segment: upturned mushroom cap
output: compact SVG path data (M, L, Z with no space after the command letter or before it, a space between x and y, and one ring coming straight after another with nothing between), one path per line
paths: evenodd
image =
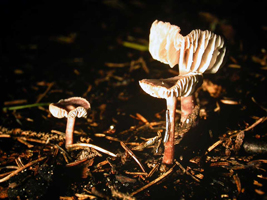
M201 86L203 79L202 75L200 74L190 74L186 75L183 75L165 79L144 79L138 82L143 90L148 94L154 97L159 98L163 98L167 99L169 97L185 97L193 94L197 88Z
M51 103L49 106L49 110L52 115L57 118L61 118L66 117L66 118L70 117L74 118L75 117L81 118L82 117L86 117L87 115L87 110L90 109L90 104L86 99L79 97L72 97L67 99L61 100L57 103Z
M153 58L160 61L173 67L178 63L179 58L180 57L176 56L180 50L181 46L181 42L183 39L183 35L179 34L180 30L180 28L167 22L165 23L161 21L155 20L152 25L150 30L149 41L149 50Z
M224 40L221 36L215 34L209 31L194 30L186 36L184 38L180 33L180 28L167 22L156 21L153 22L150 30L149 43L149 50L153 58L159 61L170 65L170 67L174 67L177 63L179 66L179 74L183 75L190 72L203 73L216 73L221 65L223 61L225 55L226 49L225 45Z

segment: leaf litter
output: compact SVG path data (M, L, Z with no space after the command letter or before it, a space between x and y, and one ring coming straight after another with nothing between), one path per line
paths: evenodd
M266 100L262 94L264 94L266 55L265 50L254 52L248 57L242 46L243 41L236 41L237 34L233 25L210 13L199 13L212 30L219 30L228 37L233 48L239 45L238 51L233 52L227 64L213 77L205 77L204 83L197 93L197 99L202 115L188 116L191 122L185 128L179 122L179 107L176 118L176 150L175 161L172 166L162 167L161 162L163 150L162 138L166 128L164 120L164 104L159 100L146 97L139 88L137 81L148 76L157 78L178 73L150 60L146 44L139 41L124 41L115 45L124 58L120 60L113 57L106 58L103 65L93 62L89 77L84 75L87 71L80 64L89 64L85 62L70 62L65 59L60 61L76 68L62 73L65 78L57 80L58 73L47 77L37 76L26 82L18 82L23 90L19 91L14 87L6 93L1 116L0 139L0 198L15 198L44 199L54 194L61 199L151 199L156 197L183 198L197 198L201 196L211 199L220 198L258 198L266 195L266 152L248 149L252 146L260 147L259 140L266 144ZM65 150L64 145L65 138L64 127L65 123L52 118L47 108L48 102L55 102L73 94L82 96L92 102L92 109L87 118L77 122L74 133L74 143L69 150ZM55 42L59 45L69 45L75 49L79 43L80 34L73 31L67 34L57 34L47 38L48 42ZM14 74L26 78L30 68L24 67ZM39 50L43 44L33 43L38 47L30 50ZM34 84L42 82L47 83L42 86ZM116 0L111 5L116 7ZM55 186L60 189L55 193ZM41 91L37 86L44 87Z

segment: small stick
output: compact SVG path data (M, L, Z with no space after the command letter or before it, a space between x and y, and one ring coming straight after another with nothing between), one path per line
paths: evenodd
M35 146L31 144L30 144L23 139L25 138L22 138L18 137L17 140L21 143L25 145L29 148L33 148Z
M46 141L41 140L32 138L21 137L21 139L24 139L22 140L33 142L42 144L46 144Z
M125 174L134 175L142 176L146 176L149 175L145 172L133 172L125 171Z
M251 98L254 103L255 103L261 108L267 112L267 108L264 107L257 102L253 96L252 98Z
M3 177L4 177L12 173L12 171L8 172L6 172L2 174L0 174L0 178Z
M147 119L140 114L138 113L136 113L137 118L144 123L147 124L149 123Z
M89 85L86 91L87 92L83 92L85 93L81 96L86 97L89 92L91 91L92 87L92 85Z
M43 97L47 96L46 95L52 87L54 84L54 82L50 83L49 83L47 88L45 92L43 94L39 95L38 100L37 98L36 103L39 103L43 98Z
M248 128L244 129L244 131L248 131L255 127L256 126L260 123L265 121L267 118L267 117L263 117L259 119L254 123L250 126Z
M105 136L105 138L111 141L120 142L121 142L119 139L111 136Z
M65 133L57 130L51 130L51 133L54 133L60 135L65 135Z
M12 177L19 173L21 171L32 165L45 159L47 157L43 157L39 158L36 160L30 162L23 166L24 167L19 168L11 173L7 176L1 179L0 178L0 183L4 182L8 180Z
M182 169L183 173L185 173L193 178L195 181L200 182L200 180L198 179L190 173L177 161L174 162Z
M107 62L106 61L105 66L112 68L121 68L131 65L127 62L128 63L111 63Z
M112 197L115 197L117 200L117 198L125 200L135 200L137 199L127 194L125 194L121 192L120 192L117 190L112 186L110 186L111 194L112 192Z
M19 169L20 168L24 166L24 164L22 162L20 157L19 156L16 160L15 158L15 161Z
M171 173L172 173L173 169L176 165L175 163L170 169L159 177L155 179L146 185L142 187L134 192L133 192L129 195L133 196L138 193L144 190L158 182L167 176Z
M101 162L96 165L96 168L99 168L107 164L109 164L109 161L107 160L105 160Z
M27 103L27 99L20 99L18 100L8 101L4 102L4 105L7 106L19 104L22 104Z
M138 160L132 151L121 141L120 143L121 145L125 150L137 163L140 167L143 172L147 172L144 170L144 168L140 162Z
M80 194L76 193L75 196L79 199L97 199L96 196L87 194ZM75 197L67 197L68 198L71 200L75 199L73 198ZM67 200L65 199L66 197L64 197L59 199L62 199Z
M71 158L64 149L57 144L55 145L61 152L62 150L62 154L67 164L68 162L69 164L69 160L71 160Z
M11 136L7 134L0 134L0 138L10 138Z
M206 153L204 154L208 154L210 152L224 141L221 140L219 140L216 142L208 148Z
M85 148L83 147L89 148L87 147L95 149L101 152L109 155L113 157L117 157L117 155L109 151L97 146L92 144L81 143L78 143L74 144L69 144L67 147L67 149L76 149Z
M243 130L242 130L235 134L230 136L230 137L234 137L235 136L242 131L248 131L252 129L256 126L262 122L264 122L267 118L267 117L263 117L259 119L250 126L247 128ZM210 152L224 141L222 139L217 141L212 145L210 146L205 154L205 155Z
M232 176L234 177L233 178L236 184L237 189L238 193L239 194L240 194L242 189L241 184L240 178L239 178L237 174Z
M147 178L152 176L157 169L160 165L160 163L158 163L158 165L157 163L149 173L147 176Z

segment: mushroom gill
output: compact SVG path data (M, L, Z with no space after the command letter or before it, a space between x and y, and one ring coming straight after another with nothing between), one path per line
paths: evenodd
M179 65L178 69L180 75L187 74L191 72L202 73L216 73L221 65L226 51L224 40L221 36L215 34L207 30L206 31L196 30L191 31L188 35L184 36L180 35L180 28L167 22L156 21L153 22L150 30L149 43L149 50L153 58L159 61L170 65L170 67L174 67L177 63Z

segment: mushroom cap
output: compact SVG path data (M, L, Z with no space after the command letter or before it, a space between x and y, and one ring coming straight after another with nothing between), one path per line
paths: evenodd
M186 74L191 72L200 73L216 73L221 65L223 61L225 55L226 49L225 45L224 40L221 36L215 34L207 30L206 31L196 30L191 31L187 36L183 37L180 33L180 28L167 22L156 21L153 22L150 30L149 43L149 50L153 58L159 61L170 65L170 67L174 67L177 63L179 66L179 74Z
M154 97L159 98L179 97L179 96L184 97L188 96L193 94L197 88L201 86L203 79L203 78L202 74L192 74L191 72L191 74L175 76L175 77L164 79L144 79L138 82L143 90L148 94Z
M51 103L49 106L49 110L52 115L57 118L62 118L64 117L69 118L69 117L73 118L78 117L78 118L87 116L87 110L90 109L90 104L86 99L79 97L71 97L71 98L60 100L59 102L55 103Z
M166 64L169 64L171 68L172 67L173 67L178 63L179 57L177 56L179 51L181 47L181 42L183 39L183 37L180 33L179 35L180 29L178 26L172 25L170 23L166 22L165 23L161 21L155 20L152 25L150 30L149 41L149 50L153 58Z

